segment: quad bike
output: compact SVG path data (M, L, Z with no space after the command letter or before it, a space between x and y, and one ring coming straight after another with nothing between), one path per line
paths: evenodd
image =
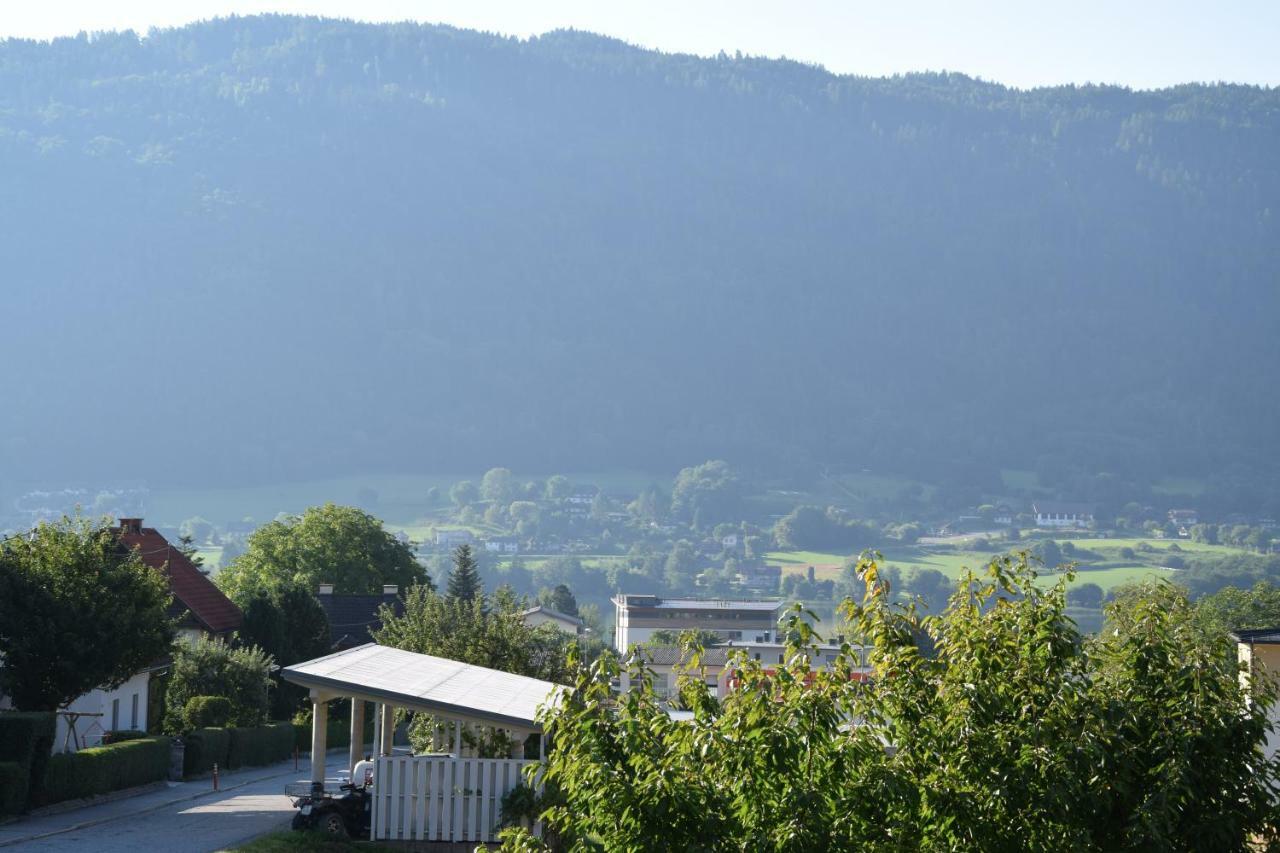
M370 830L372 798L370 794L372 763L360 762L352 779L348 781L340 780L334 792L322 782L286 784L286 794L292 798L298 811L291 823L293 830L316 830L327 836L342 838L346 837L367 838Z

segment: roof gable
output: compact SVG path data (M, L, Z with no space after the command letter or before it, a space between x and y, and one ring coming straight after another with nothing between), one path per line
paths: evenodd
M223 633L240 629L243 619L242 613L181 550L173 546L154 528L148 528L122 519L122 526L114 529L118 543L136 551L145 565L166 575L176 604L187 611L210 633Z

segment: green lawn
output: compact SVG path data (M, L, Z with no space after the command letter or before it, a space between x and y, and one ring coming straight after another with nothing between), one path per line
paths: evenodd
M960 552L911 547L883 549L883 565L896 567L905 572L915 569L934 569L952 579L958 579L966 568L979 572L990 556L975 552ZM784 574L804 574L810 565L815 566L815 576L820 580L835 579L847 558L835 554L804 551L786 552L769 552L765 558L772 564L781 565ZM1084 566L1077 567L1077 574L1071 585L1094 583L1106 590L1117 585L1137 580L1149 575L1174 578L1177 572L1134 563L1126 565L1095 569ZM1047 571L1043 576L1050 584L1056 575ZM1091 540L1097 542L1110 542L1123 540Z
M214 572L221 567L221 559L223 548L219 546L203 545L198 548L198 554L203 560L204 566Z
M393 849L367 841L345 840L335 840L313 832L287 831L279 831L218 853L232 853L236 850L240 853L380 853Z
M1172 544L1176 543L1182 552L1210 553L1222 555L1241 552L1239 550L1228 546L1199 543L1185 539L1133 538L1091 538L1070 540L1079 548L1104 551L1129 547L1138 550L1141 544L1146 544L1159 553L1169 552Z
M805 551L774 551L765 554L766 562L785 566L799 565L803 568L809 565L818 566L836 564L841 567L850 556L827 552Z
M1177 478L1171 477L1163 479L1152 486L1152 491L1157 494L1170 495L1180 495L1197 496L1203 493L1205 489L1204 482L1191 478Z

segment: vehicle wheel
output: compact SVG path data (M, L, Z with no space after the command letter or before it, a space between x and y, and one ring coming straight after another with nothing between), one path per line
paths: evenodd
M334 838L346 838L348 834L344 819L340 813L336 811L331 811L319 817L318 830L325 835Z

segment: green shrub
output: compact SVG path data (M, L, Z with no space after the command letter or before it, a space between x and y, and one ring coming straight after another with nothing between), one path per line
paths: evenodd
M267 726L229 729L230 740L226 765L230 768L267 765L287 759L293 753L295 736L293 723L274 723Z
M105 745L114 744L134 740L144 739L148 737L147 732L140 730L110 730L104 733L102 743Z
M27 803L29 787L28 769L16 762L0 762L0 817L18 814L25 810Z
M51 712L20 712L6 711L0 713L0 762L15 762L25 771L26 781L23 787L28 795L37 790L44 777L56 734L56 716Z
M172 741L166 737L145 737L71 753L58 754L51 757L41 786L33 792L32 802L43 805L98 795L167 779Z
M185 749L184 760L184 776L190 777L210 772L215 764L226 768L230 741L230 733L228 729L212 728L203 728L188 733L184 738Z
M232 709L228 722L241 726L256 726L266 722L271 684L270 670L273 659L257 647L233 648L218 640L203 639L194 644L177 644L166 688L166 709L165 730L175 734L186 728L185 711L188 700L198 696L226 696L231 702Z
M328 749L347 747L350 743L350 724L348 720L328 720L326 732L326 745ZM310 751L312 726L308 717L300 714L295 716L292 724L295 734L294 745L302 752L306 753ZM371 713L366 715L364 726L364 743L372 743L374 725Z
M184 718L188 730L192 730L204 728L225 727L231 718L233 710L232 703L228 698L220 696L194 696L189 699L184 708Z

